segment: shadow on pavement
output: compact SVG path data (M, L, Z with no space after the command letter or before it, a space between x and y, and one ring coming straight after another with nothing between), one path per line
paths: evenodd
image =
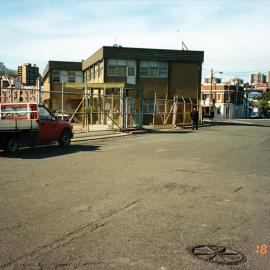
M243 123L237 122L220 122L216 121L210 122L212 121L208 121L205 123L212 125L212 126L216 126L220 125L221 126L225 125L236 126L242 126L259 127L265 127L269 128L270 127L270 123L269 125L266 125L262 123L262 124L253 123L249 123L241 122Z
M43 159L60 156L77 153L78 152L87 152L98 151L100 150L100 146L88 145L72 145L68 148L65 149L60 147L57 145L48 145L46 146L41 146L29 148L26 148L20 149L18 153L12 155L8 155L8 157L2 150L0 153L0 157L3 158L10 158L29 159Z
M148 133L161 134L185 134L192 133L192 130L145 130L147 134Z

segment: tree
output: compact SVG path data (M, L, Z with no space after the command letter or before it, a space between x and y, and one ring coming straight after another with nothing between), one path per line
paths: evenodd
M9 79L11 77L16 78L18 76L17 71L13 70L5 69L7 70L1 71L0 70L0 75L6 75Z
M270 98L270 94L269 92L265 92L267 93L264 93L258 98L259 102L259 108L265 116L267 115L267 111L270 109L269 104Z
M263 93L259 98L258 96L258 100L265 100L269 101L270 99L270 92L267 92Z

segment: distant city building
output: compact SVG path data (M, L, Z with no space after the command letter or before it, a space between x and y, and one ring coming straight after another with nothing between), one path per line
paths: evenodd
M267 76L264 74L260 72L256 72L258 73L252 74L250 76L250 87L256 89L263 90L265 93L267 90Z
M37 78L39 77L39 68L35 65L32 66L29 62L28 64L24 64L18 67L18 77L20 78L22 85L28 86L35 85L36 85Z
M234 85L238 84L239 85L243 85L244 83L243 79L241 79L238 77L234 77L230 79L229 79L228 83L232 85Z
M253 74L250 74L250 85L262 84L266 83L266 75L264 75L264 74L260 72L257 72Z
M221 83L221 78L219 78L213 77L212 83ZM207 83L205 84L209 83L210 85L211 81L211 78L206 78L204 79L204 83Z

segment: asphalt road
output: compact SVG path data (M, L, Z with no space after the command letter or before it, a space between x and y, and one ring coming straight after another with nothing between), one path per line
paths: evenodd
M270 250L262 250L260 245L270 246L270 120L253 120L258 126L233 125L205 127L197 131L185 130L174 132L160 132L101 141L75 142L69 150L62 150L55 146L23 150L16 157L8 158L0 154L0 269L27 270L45 270L50 269L71 270L102 269L148 269L215 270L219 269L268 270L270 263ZM247 258L246 262L238 265L226 266L202 261L192 257L187 251L187 247L202 244L222 245L242 252Z

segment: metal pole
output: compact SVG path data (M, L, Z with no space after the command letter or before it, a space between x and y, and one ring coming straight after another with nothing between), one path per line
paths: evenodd
M62 90L61 88L62 92L61 94L62 96L62 101L61 108L62 106L61 110L62 116L62 121L64 118L63 114L64 112L64 107L63 109L64 105L64 85L62 81Z
M154 106L153 119L153 127L155 125L155 121L156 109L156 91L155 93Z
M88 91L89 98L88 102L89 106L90 118L90 124L92 127L93 123L93 106L94 108L93 101L93 90L91 87Z
M40 81L38 77L36 84L37 84L37 103L40 104L41 104L41 92ZM19 92L21 90L20 88Z
M139 97L139 128L142 128L143 126L143 94L140 88Z
M123 131L125 128L125 118L124 120L125 113L124 108L125 110L124 101L125 103L124 98L124 89L122 88L120 88L120 118L121 116L120 121L120 126Z
M167 112L167 94L166 92L166 96L164 110L164 114L163 125L165 125L165 121Z
M173 117L172 124L175 128L176 126L177 111L178 107L178 96L174 96L173 112Z
M185 116L186 118L185 112L186 114L185 108L186 110L185 103L185 99L182 97L184 96L181 97L184 102L183 115L183 125L185 125Z
M89 91L86 85L86 131L88 134L89 130Z
M112 126L111 127L113 130L114 126L114 94L112 91L111 104L111 111L110 109L111 113L112 121Z
M210 93L210 104L209 108L210 118L212 118L212 111L213 97L212 89L213 81L213 69L211 69L211 77L210 82L211 80Z

